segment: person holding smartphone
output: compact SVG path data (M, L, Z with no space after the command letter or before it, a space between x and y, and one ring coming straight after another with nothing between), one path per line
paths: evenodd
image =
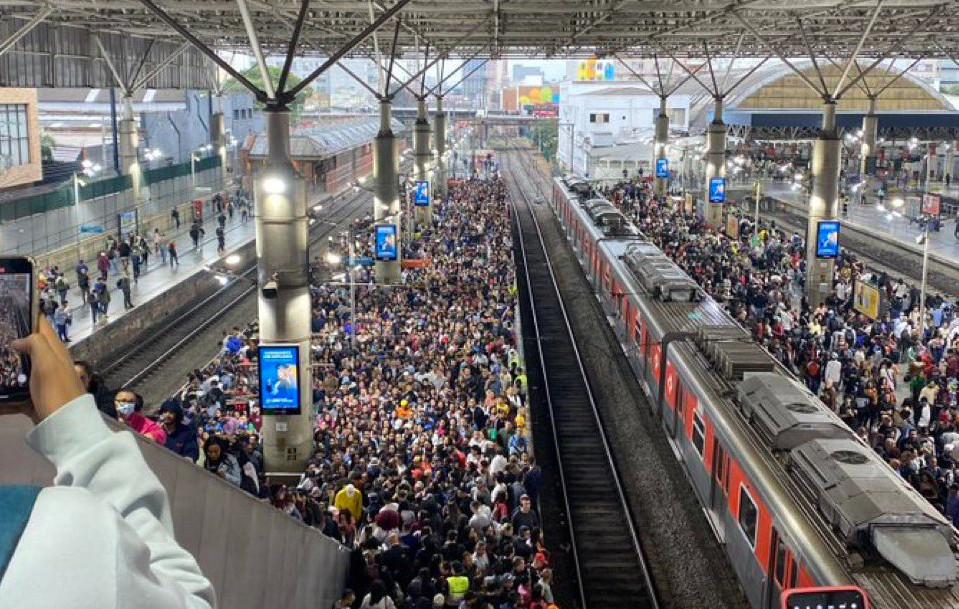
M37 426L26 435L29 446L55 464L57 474L50 488L0 486L0 504L4 505L4 516L0 521L0 536L15 540L10 548L0 547L0 607L63 607L97 609L111 607L214 609L217 604L212 584L202 573L194 557L177 543L173 535L170 503L164 488L146 463L131 432L111 432L98 411L93 396L85 392L67 350L44 317L39 317L33 333L12 343L12 348L31 362L28 401L0 406L0 414L23 413L31 417ZM47 585L53 573L58 585Z

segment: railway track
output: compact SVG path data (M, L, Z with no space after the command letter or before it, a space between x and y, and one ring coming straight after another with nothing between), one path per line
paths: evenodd
M214 331L217 323L236 311L244 311L244 319L250 319L250 311L255 311L256 265L255 261L239 271L221 288L194 306L176 315L169 321L160 325L146 336L132 349L118 357L100 372L108 387L137 389L159 374L166 372L169 364L177 360L179 355L195 340ZM331 210L311 228L311 247L338 228L341 223L352 218L364 205L368 206L371 195L362 190ZM151 396L144 395L149 403L162 399L163 395ZM178 362L178 368L184 368L184 362Z
M531 380L531 394L544 400L549 412L562 491L565 500L574 566L578 580L580 606L586 609L621 608L659 609L661 605L625 497L617 470L553 272L541 230L533 210L534 203L519 184L514 182L513 192L522 194L522 203L513 202L515 252L520 298L531 314L532 326L524 329L524 348ZM516 180L513 176L504 168L508 180ZM508 154L500 162L507 163Z

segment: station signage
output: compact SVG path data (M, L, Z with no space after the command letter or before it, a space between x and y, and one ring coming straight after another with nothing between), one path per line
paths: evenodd
M656 161L656 178L662 179L666 179L669 175L668 168L668 159L664 158L658 158Z
M710 179L709 186L709 203L716 203L720 204L725 202L726 198L726 179L723 177L714 177Z
M879 288L871 284L857 279L854 283L854 309L859 312L873 319L878 319L882 310L883 300Z
M817 223L816 240L816 257L825 259L836 258L839 252L839 246L838 242L840 229L840 223L837 221L821 221Z
M415 182L414 189L414 202L415 206L429 206L430 202L430 182L427 180L419 180Z
M397 226L392 224L376 226L375 237L375 259L381 261L396 261L398 257L397 254Z

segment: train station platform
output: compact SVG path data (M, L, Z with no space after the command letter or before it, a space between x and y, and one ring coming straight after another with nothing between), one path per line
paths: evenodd
M217 242L215 234L216 223L208 221L204 226L206 234L201 240L199 249L194 249L190 236L186 231L172 239L176 243L179 265L171 267L166 253L162 258L151 249L147 268L141 268L141 274L137 282L132 286L131 299L135 308L125 309L122 292L117 286L117 282L123 275L119 265L116 272L110 272L107 281L111 297L107 317L100 317L94 325L90 306L84 303L73 272L69 274L71 287L68 297L68 307L73 318L69 330L70 342L74 343L88 337L132 311L139 305L176 286L188 278L210 266L222 257L217 251ZM226 255L253 240L255 236L255 224L252 218L243 224L238 213L226 225ZM98 277L95 261L87 261L90 271L91 281Z
M894 202L902 196L892 195L885 198L884 207L889 211L882 211L877 208L878 199L872 196L868 197L866 204L850 203L847 217L841 217L842 223L853 229L896 244L903 249L921 256L924 248L916 241L922 232L920 226L905 215ZM959 240L954 235L954 225L952 220L945 222L940 230L930 232L929 258L946 265L959 268ZM806 212L808 195L792 190L789 185L782 182L764 182L762 188L765 195L780 201L802 213ZM898 211L900 215L896 215L892 211Z

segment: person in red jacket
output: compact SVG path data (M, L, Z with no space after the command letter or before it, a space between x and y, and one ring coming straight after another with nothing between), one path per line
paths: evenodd
M115 406L120 419L139 434L156 442L162 446L166 441L166 433L161 425L149 419L142 414L144 403L142 397L137 393L127 390L120 390L115 397Z

